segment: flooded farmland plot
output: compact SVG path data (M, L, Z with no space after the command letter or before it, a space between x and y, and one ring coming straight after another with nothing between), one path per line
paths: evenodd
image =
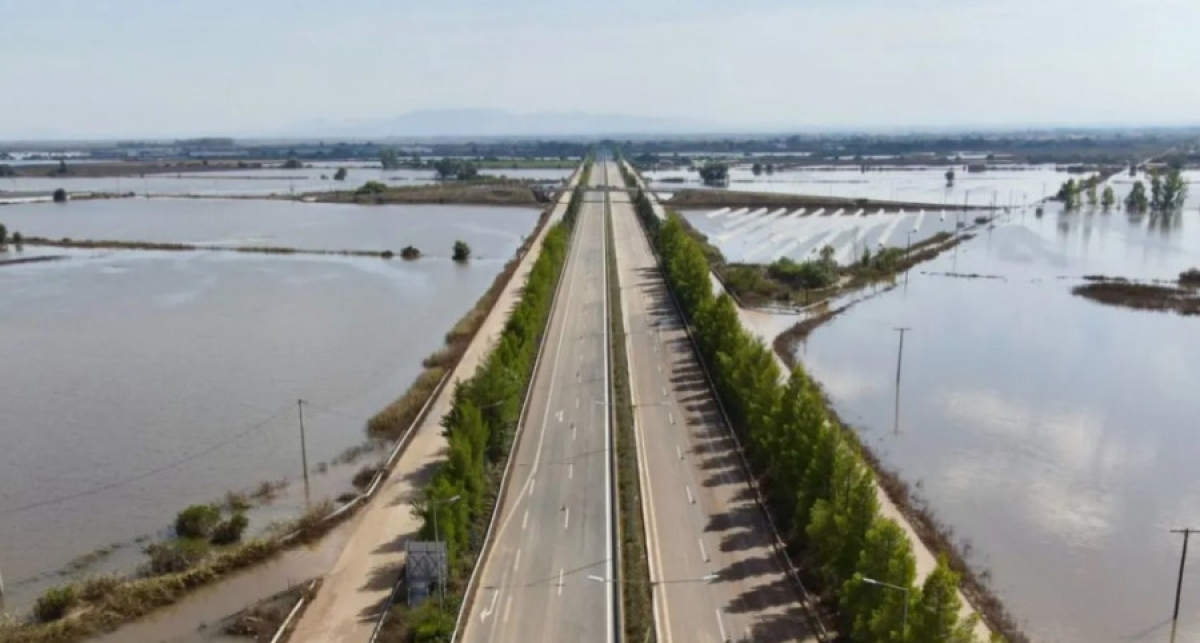
M813 332L795 353L826 390L840 415L857 430L865 443L916 492L967 547L975 569L990 577L995 590L1035 642L1168 641L1182 539L1168 530L1200 523L1200 482L1197 478L1200 357L1200 318L1111 307L1074 296L1070 290L1088 273L1173 281L1182 270L1200 265L1200 215L1194 193L1184 212L1168 217L1088 210L1065 214L1053 203L1039 219L1031 209L1003 216L973 239L916 268L891 291L865 301ZM1185 575L1177 641L1200 642L1200 574ZM897 327L911 327L905 339L898 408L896 403Z
M382 170L376 165L368 167L346 166L348 175L344 181L333 180L339 166L316 166L293 169L275 168L249 169L234 169L206 172L157 173L136 176L106 177L65 176L61 177L0 177L0 199L4 192L49 195L59 187L73 194L83 193L136 194L140 196L176 196L189 195L213 197L228 196L276 196L355 189L368 181L377 181L396 187L431 184L436 182L436 173L432 170L401 169L397 170ZM523 180L559 182L566 179L572 170L542 169L482 169L481 175Z
M1051 166L1001 166L982 172L969 172L962 165L954 167L955 177L952 185L947 186L946 167L905 168L899 167L885 167L862 172L859 167L795 169L757 175L747 166L730 167L728 190L752 192L779 193L937 204L949 207L966 204L975 206L996 204L1002 206L1030 203L1056 193L1060 184L1072 176ZM697 173L683 170L644 173L653 190L703 187Z
M287 247L311 250L398 250L410 244L432 257L449 257L455 240L466 240L476 257L508 259L535 222L538 212L531 208L437 205L367 206L279 201L200 199L137 199L85 201L71 203L14 205L0 208L0 222L28 237L119 240L210 245Z
M147 539L163 536L177 511L190 504L220 500L227 491L252 491L264 481L288 481L272 503L250 511L252 533L274 520L294 516L303 508L297 399L302 399L314 501L348 492L354 472L380 454L339 466L337 457L365 440L364 421L408 389L424 357L441 346L446 332L479 298L533 227L539 213L534 209L438 207L365 207L362 219L337 205L277 214L264 202L77 202L55 213L52 206L13 207L0 212L0 221L28 235L207 241L308 246L400 247L407 242L440 255L413 261L306 255L273 256L224 252L90 251L37 248L0 253L0 258L52 250L64 260L0 266L0 439L0 564L6 588L4 611L21 612L49 586L74 576L109 570L129 571L144 559L140 551ZM455 238L467 239L474 251L470 263L458 265L446 257Z

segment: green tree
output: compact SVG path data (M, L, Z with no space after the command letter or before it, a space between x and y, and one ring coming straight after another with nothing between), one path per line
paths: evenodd
M368 195L381 194L387 191L387 185L381 182L373 180L369 180L357 189L354 193L361 195Z
M1061 187L1055 198L1064 204L1064 208L1068 211L1078 209L1080 200L1080 186L1073 178L1066 181Z
M8 240L8 232L6 227L2 224L0 224L0 246L6 245Z
M952 167L945 172L946 185L947 189L953 187L955 179L955 171Z
M339 167L335 173L332 179L339 181L343 181L347 178L348 172L347 168L343 167Z
M465 242L458 239L453 245L452 258L455 261L460 263L465 262L469 259L471 252L469 245Z
M1162 181L1159 210L1165 212L1174 211L1182 208L1186 200L1187 194L1187 184L1178 168L1171 167Z
M950 569L946 558L942 556L933 572L926 578L913 611L910 615L910 640L925 643L972 643L973 639L972 629L975 625L975 619L960 620L961 601L958 594L959 575Z
M1101 206L1106 211L1111 209L1116 203L1115 193L1111 185L1106 185L1103 191L1101 199Z
M388 148L379 150L379 157L382 170L394 170L400 168L401 166L399 159L395 150Z
M194 538L207 539L211 534L213 529L220 520L220 510L214 503L204 505L192 505L178 513L175 522L175 531L177 536L181 538Z
M12 242L19 250L23 244L23 237L19 231L14 231L11 236Z
M1097 186L1096 182L1092 181L1088 183L1086 191L1087 205L1093 208L1097 205L1098 201Z
M905 602L909 612L913 610L912 601L918 597L914 585L916 577L915 559L906 533L893 519L878 517L870 528L853 577L843 585L839 602L839 607L843 615L851 624L851 641L876 641L882 643L900 643L904 642ZM907 595L897 590L866 583L864 577L910 590Z
M1149 200L1146 193L1145 184L1139 180L1134 183L1133 187L1125 200L1125 209L1131 213L1143 213L1149 208Z
M433 166L440 180L467 180L475 178L478 174L476 165L468 161L446 157L435 162Z
M700 167L699 172L702 180L705 185L716 186L723 186L728 184L728 166L722 163L711 162Z
M764 169L762 164L756 161L752 166L752 172L755 176L759 176L763 173Z
M64 203L68 201L68 196L66 192L63 188L57 188L53 193L53 201L56 203Z
M1156 171L1151 173L1151 186L1150 209L1154 211L1161 211L1165 209L1165 201L1164 197L1163 182L1160 173Z

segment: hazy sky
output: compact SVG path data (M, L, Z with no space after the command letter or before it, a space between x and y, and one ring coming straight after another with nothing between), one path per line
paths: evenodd
M0 0L0 138L139 136L272 133L308 122L389 118L417 108L486 107L519 111L579 111L698 119L718 126L835 127L1066 124L1200 124L1200 0L676 0L422 0Z

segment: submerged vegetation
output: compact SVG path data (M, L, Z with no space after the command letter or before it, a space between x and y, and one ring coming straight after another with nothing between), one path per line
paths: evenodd
M310 542L324 534L336 523L327 519L333 507L330 502L315 504L296 520L275 525L262 537L227 547L210 548L203 540L187 539L166 542L182 542L186 544L161 547L165 551L170 551L174 559L162 553L164 563L174 563L155 570L153 560L141 576L127 577L102 576L51 589L39 599L34 611L34 620L0 622L0 639L6 643L65 643L79 641L114 629L121 625L179 600L189 593L222 577L270 558L294 543Z
M1172 311L1185 316L1200 315L1200 292L1197 288L1200 284L1200 270L1192 269L1180 274L1178 281L1179 286L1139 283L1120 278L1088 277L1089 283L1076 286L1072 289L1072 293L1099 303L1141 310Z

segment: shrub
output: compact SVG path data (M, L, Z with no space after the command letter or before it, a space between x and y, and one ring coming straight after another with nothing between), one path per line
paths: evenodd
M381 182L372 180L367 182L356 190L356 194L363 195L381 194L387 190L387 186Z
M1180 284L1195 286L1200 285L1200 268L1192 268L1181 273L1180 274L1178 280ZM14 243L18 235L14 232Z
M144 552L150 557L149 569L152 574L159 575L185 571L203 559L208 553L209 548L207 540L192 538L182 538L152 544L145 548Z
M93 602L101 600L114 591L122 582L119 577L112 575L103 575L89 578L80 585L79 596L83 601Z
M217 524L220 520L220 509L215 505L193 505L178 513L175 522L175 531L177 536L184 539L189 538L201 539L208 538Z
M401 250L401 257L406 260L414 260L420 257L421 253L419 249L411 245L408 245Z
M44 595L38 598L34 608L35 616L42 622L48 622L61 619L76 602L78 598L74 587L70 586L50 588Z
M302 162L295 158L290 158L281 166L285 169L299 169L303 167Z
M357 471L352 480L353 486L358 489L365 489L371 482L376 474L380 471L380 467L372 464L366 464Z
M454 261L462 263L467 261L469 259L471 252L469 245L463 241L457 240L454 244L452 257Z
M348 172L345 167L340 167L337 171L333 176L334 180L340 181L344 181L346 179Z
M248 525L248 520L243 513L238 512L226 520L219 523L213 530L210 540L212 544L219 545L227 545L240 541L244 532Z
M14 231L11 236L11 240L14 245L19 248L23 245L23 238L20 232Z
M395 254L390 250L385 250L380 255L382 259L389 260L394 258Z
M66 191L62 188L59 188L54 191L53 196L53 201L56 203L63 203L67 202L68 198Z

